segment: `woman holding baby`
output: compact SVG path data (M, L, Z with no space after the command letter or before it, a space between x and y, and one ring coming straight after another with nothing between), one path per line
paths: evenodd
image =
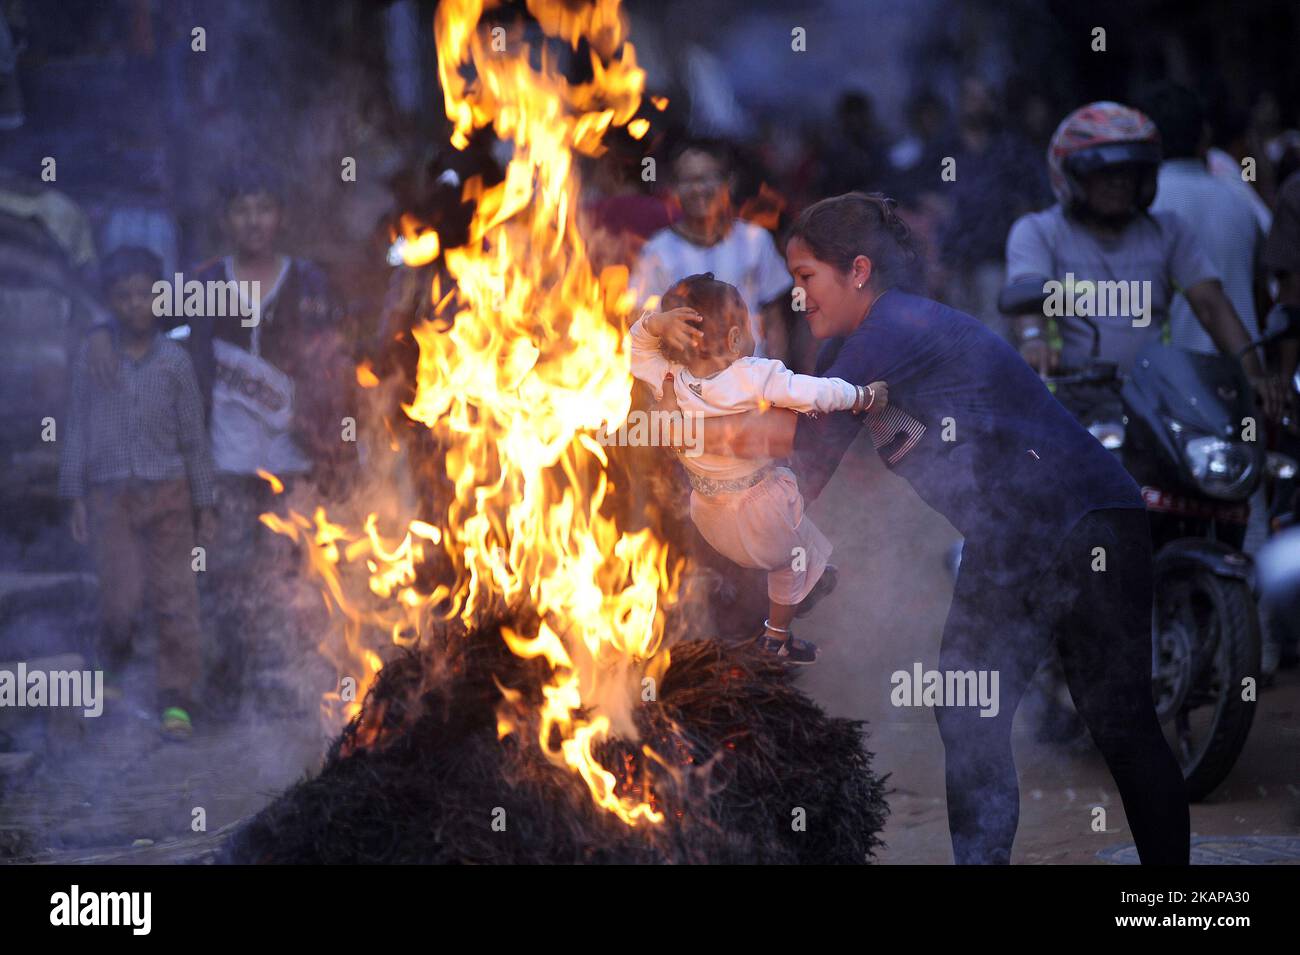
M915 254L907 228L886 197L853 193L820 201L802 212L790 231L785 256L813 336L824 342L816 367L821 389L797 383L803 405L777 402L704 419L704 452L712 459L774 460L791 457L803 499L816 499L865 421L860 389L887 383L889 407L924 427L898 432L899 443L880 448L885 462L964 535L963 555L939 655L941 671L998 671L1002 696L997 715L989 719L973 706L940 706L935 711L945 748L949 823L957 863L1008 863L1018 822L1018 783L1011 745L1012 720L1026 686L1054 641L1060 653L1072 697L1116 781L1140 856L1145 864L1188 864L1189 804L1179 766L1163 738L1152 701L1150 676L1152 559L1147 519L1138 488L1120 464L1061 406L1015 350L973 317L898 287ZM681 312L654 317L660 336L685 341L700 321ZM676 407L683 393L660 374L666 407ZM1097 547L1106 553L1105 571L1095 571Z

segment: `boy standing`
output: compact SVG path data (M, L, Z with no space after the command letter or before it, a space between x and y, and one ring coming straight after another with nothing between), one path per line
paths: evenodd
M268 167L242 166L220 186L220 218L232 251L198 266L184 278L208 289L236 286L241 308L232 310L224 299L217 313L171 317L170 325L188 324L188 345L208 426L209 447L216 476L214 538L210 541L201 597L211 638L204 700L211 715L238 713L245 690L261 705L296 705L296 692L283 682L298 649L285 635L301 630L286 618L289 582L298 563L291 543L260 524L259 514L275 510L274 493L258 471L273 473L292 491L297 480L309 480L326 498L347 479L357 446L344 438L344 417L355 413L350 394L356 378L340 328L340 311L323 270L312 262L283 252L285 210L281 180ZM91 334L91 376L105 381L114 377L108 335L98 332Z
M61 451L59 494L72 501L71 531L77 542L90 544L99 577L102 621L101 663L118 670L128 657L133 636L133 620L146 594L159 632L157 690L163 736L180 741L193 733L191 714L202 666L197 585L193 570L196 510L200 538L206 541L212 533L214 493L213 468L197 379L185 349L159 334L153 310L153 284L161 278L161 261L144 248L121 248L103 261L103 281L115 322L111 334L118 365L116 388L100 387L89 374L88 341L79 352L72 369L70 406Z
M274 473L291 491L297 480L308 480L327 499L346 481L357 447L343 438L344 416L356 414L350 396L356 377L340 327L341 311L324 272L315 262L285 253L285 209L281 181L267 168L238 170L221 188L223 226L232 251L196 268L194 279L205 284L237 282L240 288L256 288L256 321L247 325L239 316L207 315L191 318L190 350L209 417L212 454L217 475L217 527L204 595L217 648L209 669L208 702L225 711L237 711L243 696L263 709L296 708L298 694L286 680L303 648L289 636L302 630L286 613L286 587L299 563L291 543L259 523L259 514L275 510L274 493L258 471Z

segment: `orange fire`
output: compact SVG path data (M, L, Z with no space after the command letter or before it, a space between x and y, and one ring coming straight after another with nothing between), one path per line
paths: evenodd
M522 36L480 22L491 0L442 0L434 22L440 77L455 147L464 148L474 130L489 125L515 148L503 182L490 190L472 178L464 190L477 203L467 245L440 250L437 235L409 219L402 222L405 261L418 265L441 253L456 290L442 298L436 321L413 330L420 351L415 398L403 411L428 427L445 453L445 471L456 492L436 525L412 520L395 540L382 537L373 512L360 532L333 524L319 508L314 518L263 516L266 524L303 542L345 639L321 645L341 673L363 674L355 700L326 700L351 718L380 664L366 636L380 630L394 643L410 645L434 622L456 618L471 629L505 608L515 620L537 619L529 633L502 628L508 646L519 657L544 659L550 668L540 713L521 714L522 695L503 686L497 726L501 736L535 724L537 744L552 761L582 776L596 803L630 825L663 820L650 803L629 796L592 750L609 735L637 740L632 714L646 684L667 669L663 607L676 599L678 580L665 546L649 530L629 531L609 515L608 459L595 434L616 428L628 417L631 383L625 318L632 305L623 268L594 275L578 228L575 152L597 156L606 130L633 122L645 86L616 0L597 0L580 6L560 0L529 0L528 10L546 34L591 58L591 80L575 86L563 77L552 45L531 52ZM425 594L415 577L431 548L442 548L454 569L454 581ZM341 570L365 559L369 593L360 600L345 584Z
M738 213L738 217L768 230L776 230L787 201L782 195L764 182L760 186L758 194L744 201Z

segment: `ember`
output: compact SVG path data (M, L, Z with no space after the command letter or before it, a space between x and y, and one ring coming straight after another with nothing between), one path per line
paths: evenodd
M747 652L707 641L677 645L655 700L641 704L634 713L640 745L612 737L594 747L602 765L623 767L618 789L628 798L645 798L675 824L631 827L596 806L579 777L546 759L525 733L497 738L497 709L503 691L534 697L543 661L515 657L497 633L481 632L469 640L457 637L425 652L409 651L382 669L359 715L335 741L321 773L287 791L234 836L227 849L228 861L240 863L718 863L865 863L882 844L878 837L887 811L882 780L871 771L860 722L830 718L789 682L788 670Z

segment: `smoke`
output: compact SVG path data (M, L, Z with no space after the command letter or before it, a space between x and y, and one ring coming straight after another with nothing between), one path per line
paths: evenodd
M159 735L159 710L155 693L157 640L148 604L140 615L128 662L110 675L120 696L109 697L104 715L92 719L73 709L0 709L0 752L32 754L31 768L15 776L0 776L0 826L12 834L0 853L21 856L102 846L127 846L139 839L163 840L215 829L259 808L269 792L277 790L317 763L326 744L317 713L321 688L332 684L333 672L324 673L303 639L307 624L322 616L319 600L286 575L263 580L258 592L269 601L283 603L286 612L275 619L248 617L241 629L219 629L210 614L204 616L206 656L219 662L242 647L280 640L279 654L249 654L253 666L231 678L248 681L246 686L218 685L194 714L198 737L187 745L164 744ZM64 566L87 566L86 556L68 547L66 527L52 523L22 548L7 535L0 550L9 557L0 598L0 662L37 661L63 654L79 654L87 668L101 668L95 579L92 573L36 573L39 554L59 554Z
M1003 753L1002 773L1011 773L1013 751L1021 761L1016 770L1026 793L1031 787L1024 779L1071 780L1091 771L1079 758L1091 746L1043 746L1033 740L1044 705L1035 687L1016 700L1011 669L1033 675L1046 640L1016 639L1004 631L987 634L990 645L1001 643L1002 660L943 658L942 665L951 669L976 670L1002 666L998 717L980 717L978 706L945 711L946 733L941 735L939 708L895 705L891 702L891 675L898 671L941 670L940 646L955 587L949 552L962 538L947 520L927 506L901 477L887 472L864 437L853 445L809 513L835 545L831 559L840 569L840 586L808 616L796 621L795 633L820 645L820 661L800 674L801 686L832 715L868 720L868 744L882 773L890 773L892 815L886 831L886 860L944 862L948 857L947 793L961 790L968 798L961 804L979 813L982 830L1016 816L1020 793L991 784L996 767L989 764L988 753ZM975 740L1006 739L1007 748L984 748Z

